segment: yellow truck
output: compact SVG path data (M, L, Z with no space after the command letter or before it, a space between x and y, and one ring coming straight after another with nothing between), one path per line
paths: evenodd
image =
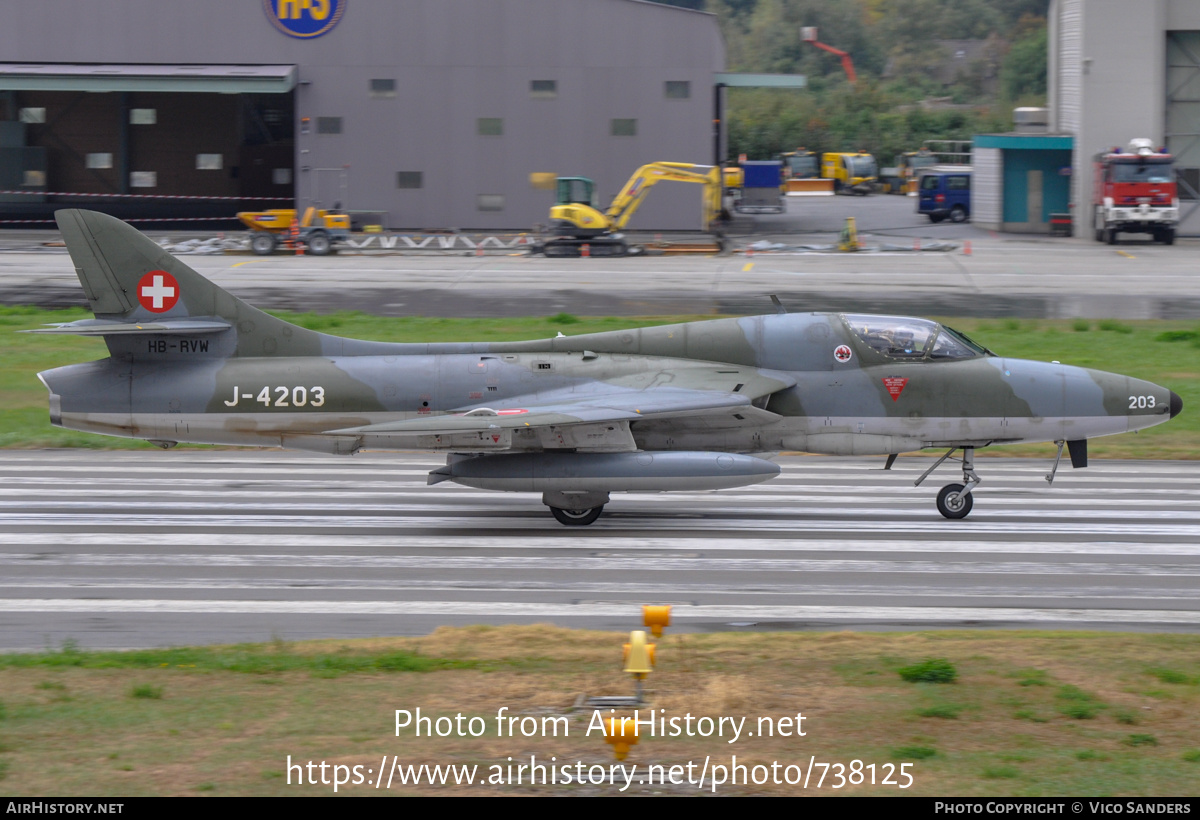
M331 254L335 243L343 242L350 237L351 220L348 214L308 207L298 220L296 209L275 209L259 212L240 212L236 214L240 221L252 230L250 244L254 253L260 255L270 255L282 241L288 241L294 226L295 234L293 241L302 243L311 255L320 256Z
M871 155L861 151L854 153L823 153L822 158L821 174L822 178L833 180L834 193L866 195L874 192L878 174L878 168L875 158Z

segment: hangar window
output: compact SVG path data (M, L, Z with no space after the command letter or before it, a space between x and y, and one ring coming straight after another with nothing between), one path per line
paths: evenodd
M690 99L690 81L665 81L665 97L669 99Z
M196 170L221 170L223 167L223 155L218 153L214 154L202 154L196 154Z
M130 111L129 123L135 125L154 125L157 121L157 113L155 108L132 108Z
M292 181L292 168L276 168L272 170L272 183L275 185L291 185Z
M537 99L555 99L557 96L556 80L531 80L530 85L530 97Z
M423 187L423 172L401 171L396 173L397 188L406 189L419 189Z
M46 184L46 176L43 170L25 170L23 176L22 187L33 187L44 188Z
M113 166L113 153L87 153L85 166L89 169L111 169Z
M611 119L611 136L636 136L637 130L637 119Z
M19 121L23 123L40 124L46 122L46 109L43 107L27 107L19 109Z
M372 79L369 81L370 95L373 98L393 98L396 96L395 79Z
M1176 167L1177 190L1179 199L1187 201L1195 201L1200 191L1200 168L1192 167Z
M130 173L130 187L139 188L150 188L157 187L157 176L155 171L136 171Z
M484 136L499 136L503 135L503 118L478 118L477 123L477 134Z
M504 208L504 196L496 194L482 194L477 196L477 207L479 211L502 211Z
M317 134L342 134L342 117L317 117Z

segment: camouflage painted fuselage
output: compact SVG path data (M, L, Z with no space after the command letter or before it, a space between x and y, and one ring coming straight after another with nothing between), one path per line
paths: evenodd
M492 489L539 491L563 524L593 522L613 491L727 488L769 480L779 466L745 454L789 450L831 454L893 454L934 446L963 448L964 484L944 487L938 506L948 518L965 516L977 478L970 464L974 448L1007 442L1058 441L1071 444L1072 462L1085 462L1085 439L1148 427L1178 414L1182 401L1166 388L1129 377L1068 366L996 357L956 332L928 320L849 314L797 314L728 319L515 343L396 344L345 339L300 328L263 313L218 288L123 222L91 211L59 211L60 227L95 318L36 332L102 335L111 353L108 359L44 372L53 423L78 430L157 441L288 447L348 455L363 448L424 449L448 453L447 465L428 477Z
M250 318L216 334L109 338L111 359L56 369L41 375L53 395L53 423L81 430L155 440L292 447L349 453L363 446L482 452L547 449L768 451L795 450L834 454L895 453L924 447L1091 438L1159 424L1170 416L1171 394L1166 388L1130 377L1064 365L982 355L946 361L891 359L862 343L838 314L789 314L712 321L517 343L412 345L363 342L307 333L298 341L286 326L261 331ZM682 414L633 420L625 431L589 430L594 446L575 435L561 441L562 428L591 426L566 414L559 425L508 428L498 441L474 431L412 431L410 435L328 435L329 431L463 413L474 408L524 409L576 399L603 404L608 393L644 392L648 408L662 388L751 395L746 412ZM250 356L239 336L250 336L268 355ZM835 352L843 344L853 352L848 361L838 361Z

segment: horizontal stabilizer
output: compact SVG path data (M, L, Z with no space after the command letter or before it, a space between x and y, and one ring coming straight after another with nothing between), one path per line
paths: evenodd
M21 331L26 333L49 334L62 334L86 336L130 335L190 335L214 333L228 330L231 326L227 321L207 319L174 319L150 322L126 322L98 319L88 319L69 323L61 323L43 328Z

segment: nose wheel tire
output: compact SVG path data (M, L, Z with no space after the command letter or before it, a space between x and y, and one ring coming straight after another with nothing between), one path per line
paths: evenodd
M599 518L604 508L602 505L597 507L574 510L551 507L550 509L557 522L567 526L584 526L592 524Z
M938 510L945 518L954 520L966 518L973 506L973 495L969 493L963 493L964 485L960 484L947 484L938 494L936 503Z

